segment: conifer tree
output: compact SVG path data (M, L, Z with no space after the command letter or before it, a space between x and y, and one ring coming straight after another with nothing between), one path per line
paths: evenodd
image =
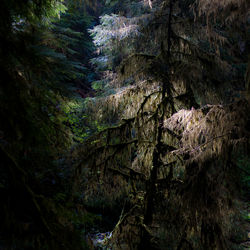
M219 18L212 24L210 23L217 13L213 6L204 1L166 1L112 1L115 13L102 17L101 24L91 30L96 45L100 47L100 54L105 56L106 60L100 59L101 65L117 72L118 93L99 101L105 107L104 112L98 112L95 117L101 116L100 120L106 117L105 112L112 116L114 112L118 117L117 126L103 130L86 143L86 165L82 163L83 167L87 166L103 173L96 179L92 175L94 183L104 183L102 192L108 197L113 186L108 184L111 178L118 178L131 185L129 202L125 204L121 217L113 233L113 244L118 248L125 245L131 249L164 249L164 243L172 249L227 249L235 244L229 239L236 235L231 224L229 231L224 227L224 221L228 220L229 205L222 212L218 204L231 193L231 189L225 187L225 194L220 193L219 189L224 189L221 176L225 176L225 182L230 182L231 171L237 171L237 167L234 160L225 163L222 159L230 159L231 145L235 143L234 138L223 134L221 131L231 131L231 124L237 124L233 109L235 100L240 96L245 87L244 77L247 59L247 55L233 49L239 45L237 38L242 39L242 44L246 44L246 24L239 22L242 29L236 29L235 37L230 33L235 29L225 25ZM208 19L195 19L198 10L205 15L204 2L211 8ZM216 126L216 132L210 130L210 125L199 124L208 113L207 121ZM245 100L239 111L242 115L242 125L247 119L247 107L243 108ZM142 10L137 8L133 16L127 7L133 4L143 6ZM243 140L248 138L244 125L237 127L242 133L239 137ZM221 139L225 144L225 148L217 150L218 144L212 141ZM122 58L116 62L107 61L118 53ZM213 112L220 113L220 117L210 119ZM123 40L123 27L130 31ZM136 24L136 29L129 29L126 24ZM225 164L232 164L232 169L227 172ZM131 155L124 161L123 157L129 151ZM123 52L126 48L131 48L127 54ZM165 235L162 239L159 235L160 231ZM219 192L219 196L215 197L213 192ZM194 232L192 227L195 220L196 225ZM225 124L224 120L230 120L230 124ZM212 181L211 175L219 182ZM200 187L204 196L199 194ZM242 5L238 11L243 12ZM247 153L243 150L246 158L248 159ZM133 38L133 32L138 34ZM117 49L123 45L123 50ZM98 153L98 160L94 159ZM216 233L211 232L212 227ZM231 183L237 183L236 179ZM180 215L182 220L178 221Z
M58 27L58 19L67 8L59 1L54 0L10 1L3 0L0 4L1 21L0 26L0 66L1 74L0 97L1 110L0 135L0 151L1 159L0 182L1 202L0 209L2 216L0 228L0 236L1 246L5 249L84 249L84 243L75 225L80 222L80 210L77 216L74 209L75 203L66 203L72 199L72 189L71 169L63 161L62 154L66 153L71 144L70 131L62 122L66 118L59 105L63 105L63 93L68 92L61 85L70 79L84 79L85 68L83 66L82 58L78 57L83 51L73 52L83 40L81 49L88 54L89 46L83 42L89 39L84 36L86 27L89 22L88 18L83 17L82 21L85 25L80 32L69 28ZM72 54L78 54L74 59Z

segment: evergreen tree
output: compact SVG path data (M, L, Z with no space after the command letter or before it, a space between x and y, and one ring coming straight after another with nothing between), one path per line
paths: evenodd
M7 1L0 2L1 11L0 59L1 75L0 98L1 108L0 137L0 149L1 159L0 182L1 202L0 209L2 216L0 230L0 245L5 249L80 249L84 248L82 236L76 227L81 221L82 210L78 210L76 215L76 202L72 197L72 170L68 165L63 163L63 159L71 144L71 136L70 129L62 123L66 118L62 108L66 101L65 92L68 96L70 91L63 87L69 80L84 79L86 70L83 59L87 57L90 50L87 36L86 27L89 22L89 17L83 16L80 23L84 25L79 32L75 26L76 17L68 18L73 21L68 26L62 21L67 19L66 6L57 0ZM61 20L56 20L61 16Z
M114 192L114 179L120 180L115 188L129 193L121 216L113 233L112 245L118 248L122 246L131 249L164 249L168 247L172 249L228 249L238 246L231 239L246 232L234 231L234 225L238 223L235 212L230 226L226 227L224 223L229 220L230 205L225 205L222 210L219 203L225 203L229 196L233 201L233 190L240 182L239 178L231 179L232 175L239 175L238 160L243 156L245 170L249 168L249 155L244 144L239 143L238 150L233 146L238 140L243 141L250 137L244 128L248 120L248 106L244 99L237 104L237 98L244 98L245 83L244 76L246 71L247 57L244 46L247 42L246 29L247 23L240 18L235 33L235 26L225 25L219 14L223 14L223 8L237 8L237 13L246 15L244 5L229 1L213 1L222 8L217 14L217 8L206 1L168 1L108 1L115 13L101 16L101 24L90 31L102 57L94 60L102 70L113 70L116 74L117 89L111 95L94 101L98 111L93 115L96 120L107 121L111 117L115 118L117 125L103 130L89 140L82 151L86 154L82 167L90 168L93 173L101 173L97 176L89 174L89 185L103 188L86 190L86 197L100 194L108 199ZM143 7L128 11L132 4ZM238 136L231 136L236 125ZM116 86L110 81L111 89ZM136 23L136 30L130 27ZM120 56L117 62L112 58ZM122 193L115 194L114 200ZM240 53L239 39L242 44ZM201 19L194 19L200 14ZM208 14L208 19L201 18ZM236 158L231 158L232 153ZM211 8L209 12L204 11Z
M249 89L248 21L247 17L248 1L226 0L133 0L81 1L67 0L64 5L60 0L2 0L0 4L0 66L1 74L0 97L0 152L2 165L0 171L1 214L5 215L0 226L0 249L84 249L82 238L93 231L93 222L98 218L100 226L109 231L123 210L109 242L114 249L231 249L245 244L246 222L247 215L239 215L238 210L244 213L249 191L249 104L244 98ZM97 50L97 56L90 61L97 66L97 74L89 61L93 51L87 28L95 22L99 23L89 30ZM100 218L87 212L92 210L104 216L109 215L109 222L103 223ZM82 99L92 93L91 84L99 97ZM99 22L89 16L89 12L96 17L104 10ZM97 81L98 76L104 77Z

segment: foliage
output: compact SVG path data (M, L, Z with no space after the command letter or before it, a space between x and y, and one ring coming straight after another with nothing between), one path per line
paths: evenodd
M113 94L95 100L94 108L89 104L89 108L100 121L107 121L106 117L116 117L117 126L110 127L90 137L79 151L84 157L79 168L90 172L87 183L93 198L100 194L105 198L113 197L117 189L113 179L119 179L119 190L129 187L127 191L128 202L113 233L113 247L125 246L129 249L162 249L167 246L174 249L228 249L238 244L231 240L238 238L233 229L238 222L236 197L239 190L239 179L235 177L239 172L231 153L237 151L237 147L249 146L249 134L246 129L248 122L247 116L249 108L246 101L235 103L235 99L240 97L245 84L244 75L248 56L239 50L239 38L245 45L248 39L243 35L247 27L239 21L240 28L233 35L234 27L223 24L220 18L213 20L214 15L220 13L207 1L196 1L195 9L189 9L195 1L107 1L114 13L102 17L101 24L90 31L102 57L92 60L98 65L100 70L114 70L117 74L118 87ZM123 19L125 23L136 24L140 35L129 40L120 32L123 24ZM149 7L134 15L126 9L128 5L135 2L140 3L144 2ZM205 6L198 2L207 4L207 8L214 8L214 12L201 11L201 17L209 15L208 19L195 19L194 14ZM164 237L160 237L158 227L163 231ZM221 6L228 1L217 2Z
M134 39L139 35L138 24L138 20L135 18L128 18L124 17L114 14L108 15L106 14L100 17L100 24L89 30L90 33L93 38L94 42L98 49L97 53L99 57L92 59L92 63L99 65L101 69L112 69L121 62L125 55L127 55L131 49L130 47Z
M4 217L0 229L0 235L1 247L10 249L84 249L82 235L78 225L86 222L86 219L81 219L79 214L84 212L83 208L77 207L78 201L72 200L73 171L65 159L65 155L72 143L70 128L64 122L67 117L61 108L65 103L66 97L61 97L63 93L71 94L62 85L74 79L84 82L84 75L86 71L84 64L90 51L90 46L86 30L90 22L90 18L83 16L66 13L66 7L59 1L37 0L32 1L1 1L0 50L1 84L0 88L1 118L0 131L1 135L0 144L0 151L2 166L0 173L1 181L1 203L0 210ZM84 56L85 61L81 62Z
M100 1L67 1L66 6L57 0L3 1L1 3L0 44L1 72L0 101L1 106L0 143L0 153L3 165L0 171L1 213L6 215L0 227L0 241L4 248L19 249L81 249L85 247L82 238L95 224L103 228L112 226L122 209L122 213L113 234L114 248L119 248L119 243L129 249L161 249L167 246L174 249L228 249L237 245L242 238L241 232L233 229L239 221L236 198L243 199L249 188L249 153L240 149L249 147L249 107L246 101L235 102L241 95L245 85L244 78L248 61L246 53L247 36L244 14L247 1L212 1L213 5L207 1L165 0L125 0L105 1L106 7L99 24L89 30L97 50L97 56L91 60L99 74L93 73L93 66L88 62L93 50L87 30L92 21L87 12L97 15ZM96 98L84 98L90 95L91 89L95 90ZM103 213L102 218L90 212ZM109 223L105 222L104 216L109 219ZM239 198L240 186L243 192Z
M73 75L76 82L78 78L79 80L84 81L83 75L87 72L86 67L90 55L92 50L92 44L87 32L87 28L90 24L93 19L89 16L80 14L82 9L74 9L69 12L62 15L59 22L55 23L53 30L54 33L58 42L61 42L61 46L60 51L67 56L68 60L72 62L74 68L80 72Z

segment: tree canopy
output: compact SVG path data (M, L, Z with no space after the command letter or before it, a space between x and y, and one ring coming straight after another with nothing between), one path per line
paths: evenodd
M250 170L249 139L249 3L245 0L124 0L89 1L67 0L2 0L0 4L0 70L1 74L0 95L0 152L1 158L0 181L0 212L3 216L0 227L0 249L69 249L176 249L243 249L249 245L248 233L249 229L249 174Z

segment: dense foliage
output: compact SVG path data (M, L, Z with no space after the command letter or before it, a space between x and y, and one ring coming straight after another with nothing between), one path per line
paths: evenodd
M241 249L247 245L249 194L249 120L249 29L248 1L226 0L108 0L104 1L50 0L2 0L0 4L0 71L1 75L0 96L0 152L1 158L0 181L0 212L3 216L0 227L0 249L76 249L93 248L93 234L99 230L112 231L112 238L103 240L106 248L119 249Z
M247 199L248 160L249 133L245 130L249 121L248 110L248 103L244 101L248 87L248 58L247 13L248 5L246 1L214 1L210 4L206 1L173 1L107 1L108 11L100 19L100 24L89 30L97 47L97 57L91 60L103 74L103 80L94 83L94 87L103 89L101 97L90 100L88 107L88 118L114 127L104 129L87 141L85 146L79 148L79 153L86 155L79 168L88 169L88 187L84 191L86 200L93 198L104 199L108 202L118 200L126 194L126 201L119 221L113 232L111 243L115 249L146 249L149 245L151 249L190 249L237 249L246 238L246 221L241 221L236 213L239 208L246 218L246 203L238 204ZM235 227L237 223L242 225L236 231ZM241 114L237 119L236 113Z
M2 215L0 233L0 244L3 249L82 249L84 245L79 223L89 224L87 220L91 220L81 208L77 208L78 200L72 190L73 181L72 177L73 169L65 162L66 154L72 144L72 127L68 126L67 122L70 118L67 108L70 96L79 96L76 90L85 92L90 90L87 77L88 67L88 59L91 53L91 41L87 32L91 19L83 9L80 4L73 1L68 1L66 6L60 1L49 0L35 1L1 1L1 39L0 54L1 78L0 97L1 109L0 138L1 158L0 186L1 192L1 205L0 210Z

